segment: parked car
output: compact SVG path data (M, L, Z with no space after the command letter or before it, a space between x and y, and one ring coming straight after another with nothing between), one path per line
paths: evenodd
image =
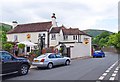
M35 57L32 63L33 66L37 66L38 68L42 67L46 67L50 69L54 67L53 66L60 65L64 64L62 65L69 65L71 61L69 57L63 57L62 55L53 53L48 53L44 54L40 56L39 55L36 59Z
M0 59L1 59L0 63L2 67L2 69L0 71L2 75L4 75L16 72L20 75L26 75L28 72L30 67L30 63L28 59L24 58L17 57L11 56L13 55L6 51L0 51Z
M94 51L93 55L94 59L96 57L105 57L105 53L101 50L97 50L95 51Z

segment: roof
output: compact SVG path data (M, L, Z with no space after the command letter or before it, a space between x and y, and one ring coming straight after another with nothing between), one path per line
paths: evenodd
M78 35L79 33L79 29L77 28L70 28L68 29L62 29L64 35Z
M77 28L70 28L68 29L61 29L63 30L63 34L66 35L86 35L92 37L92 36L82 31L81 31Z
M86 35L92 37L92 36L84 32L79 30L81 35Z
M18 25L13 29L8 32L7 33L7 34L18 33L32 32L37 32L46 31L50 29L52 25L52 22L50 21L48 22L44 22L36 23L22 24Z
M53 27L50 32L51 33L59 33L61 29L67 29L63 26L59 26L61 27Z

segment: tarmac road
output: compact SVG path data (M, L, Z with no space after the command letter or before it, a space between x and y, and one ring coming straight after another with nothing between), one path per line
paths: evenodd
M38 69L35 67L30 69L29 73L27 75L23 76L16 76L16 74L14 74L3 76L3 80L118 80L118 75L119 77L118 72L120 64L119 66L118 61L118 54L107 52L106 53L106 57L102 58L96 58L80 59L76 59L72 60L71 65L67 66L59 66L52 69Z

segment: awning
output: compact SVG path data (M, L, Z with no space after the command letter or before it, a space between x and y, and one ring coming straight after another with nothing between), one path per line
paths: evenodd
M25 44L27 46L32 46L30 47L34 46L37 46L37 44L35 44L29 41L25 41L17 43L20 44Z

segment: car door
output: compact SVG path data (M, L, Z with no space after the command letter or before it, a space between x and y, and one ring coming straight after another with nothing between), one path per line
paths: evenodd
M65 62L65 60L63 56L59 54L56 54L56 57L59 65L66 63Z
M57 59L55 54L51 54L47 57L49 58L49 62L52 62L54 66L55 65L58 65L58 59Z
M13 72L17 70L16 61L17 60L14 60L13 56L10 54L6 52L2 52L2 73L6 73Z

